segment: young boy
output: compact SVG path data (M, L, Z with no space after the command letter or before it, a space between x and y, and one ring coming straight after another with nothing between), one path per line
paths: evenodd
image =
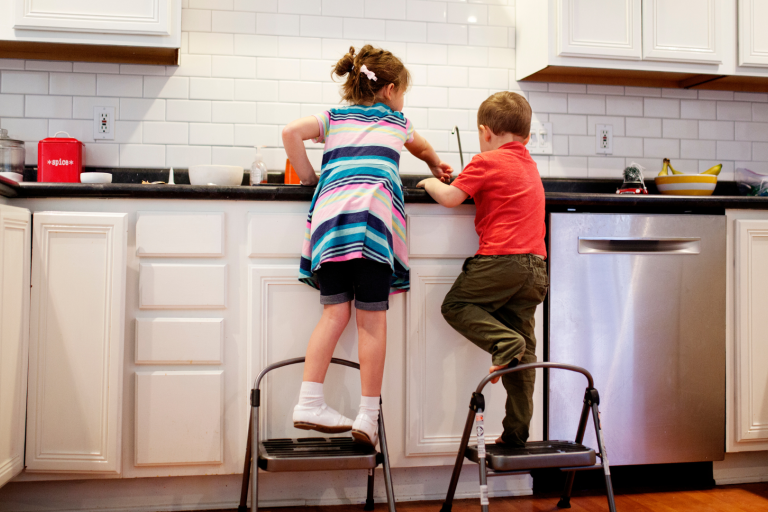
M481 154L477 154L450 186L433 177L418 183L440 204L447 207L455 207L471 196L476 204L475 226L479 237L479 249L476 255L466 260L462 271L442 303L442 315L452 327L475 344L492 355L490 373L506 367L535 362L534 315L536 308L544 299L548 289L546 266L545 227L545 198L543 186L536 165L525 147L530 137L531 107L521 95L506 91L494 94L482 103L477 114ZM534 369L502 376L502 382L507 392L506 415L503 421L503 435L495 442L522 447L528 438L533 408Z

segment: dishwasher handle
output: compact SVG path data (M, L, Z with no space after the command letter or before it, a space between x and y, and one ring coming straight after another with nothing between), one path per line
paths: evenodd
M583 254L679 254L683 255L700 254L701 238L654 238L632 237L578 237L578 253Z

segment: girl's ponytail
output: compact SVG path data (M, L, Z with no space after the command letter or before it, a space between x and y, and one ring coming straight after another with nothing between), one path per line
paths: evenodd
M397 89L410 87L411 78L410 74L401 61L389 51L376 48L370 45L364 45L356 55L354 47L350 47L349 52L342 57L333 68L332 75L341 78L346 77L341 89L342 99L351 104L366 104L373 103L377 92L390 84L394 84Z

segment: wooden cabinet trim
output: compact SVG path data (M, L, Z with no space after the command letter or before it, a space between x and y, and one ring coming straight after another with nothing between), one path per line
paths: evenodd
M35 60L72 61L130 64L167 65L179 65L179 48L165 48L134 46L97 45L81 44L17 41L0 41L0 58Z

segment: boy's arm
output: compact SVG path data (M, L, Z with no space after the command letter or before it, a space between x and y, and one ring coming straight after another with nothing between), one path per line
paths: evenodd
M317 184L319 180L308 158L304 144L304 140L321 137L320 127L316 118L312 116L308 116L294 121L285 126L282 132L282 139L286 153L302 184L311 186Z
M416 187L425 188L429 195L435 199L439 204L445 207L452 208L461 204L470 196L467 193L455 186L448 185L435 178L428 178L418 183Z
M449 181L453 170L450 165L442 161L427 140L418 133L414 131L413 136L413 141L405 144L407 150L416 157L426 162L434 176L441 181Z

